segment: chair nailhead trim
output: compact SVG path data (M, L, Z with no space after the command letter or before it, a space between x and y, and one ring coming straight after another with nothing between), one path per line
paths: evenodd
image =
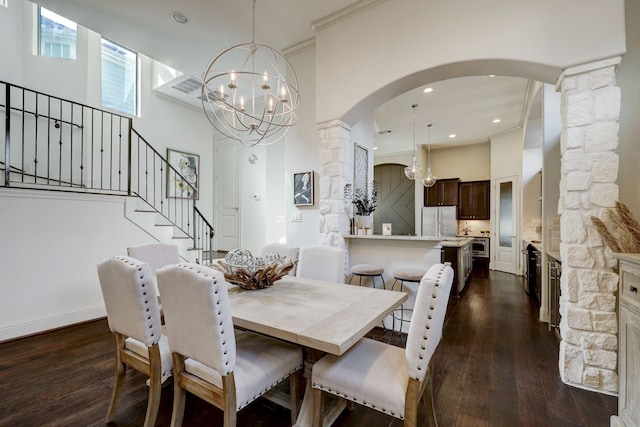
M312 387L334 395L354 402L377 410L392 416L401 420L404 420L404 414L397 414L383 407L377 407L374 405L358 399L357 396L350 396L317 383L312 383Z

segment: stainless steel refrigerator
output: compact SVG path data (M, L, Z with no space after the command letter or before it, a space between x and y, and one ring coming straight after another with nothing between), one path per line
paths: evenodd
M457 235L457 206L443 206L441 207L422 207L422 236L435 236L437 237L444 236L448 237Z

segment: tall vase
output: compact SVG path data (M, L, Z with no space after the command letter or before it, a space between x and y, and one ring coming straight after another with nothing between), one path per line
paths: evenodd
M361 233L363 234L373 234L372 232L366 231L372 228L372 214L368 214L370 215L355 215L357 229L360 230L364 229L365 231Z

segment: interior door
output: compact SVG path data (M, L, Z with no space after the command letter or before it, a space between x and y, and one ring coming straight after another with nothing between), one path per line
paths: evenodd
M240 144L236 141L228 139L216 140L216 170L215 179L216 183L215 228L215 248L227 251L240 247L240 217L239 194L239 166Z
M518 216L518 193L517 176L513 175L508 177L498 178L494 180L494 204L496 212L495 219L496 220L492 221L494 229L492 241L493 251L493 269L509 273L514 274L518 271L519 254L518 235L519 237Z

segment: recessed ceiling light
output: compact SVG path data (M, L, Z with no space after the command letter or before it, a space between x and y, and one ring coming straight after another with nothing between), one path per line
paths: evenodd
M379 147L375 146L373 148L374 152L376 150L378 150L378 148Z
M423 92L424 93L428 93L433 92L434 89L430 87L428 87L424 89Z
M501 122L501 119L497 118L493 120L493 123L497 123Z
M496 77L496 75L495 74L492 74L488 75L488 77Z
M456 138L457 135L455 134L451 134L450 133L449 138Z
M189 20L187 16L180 12L173 12L171 15L172 19L176 22L180 24L184 24L188 22Z

